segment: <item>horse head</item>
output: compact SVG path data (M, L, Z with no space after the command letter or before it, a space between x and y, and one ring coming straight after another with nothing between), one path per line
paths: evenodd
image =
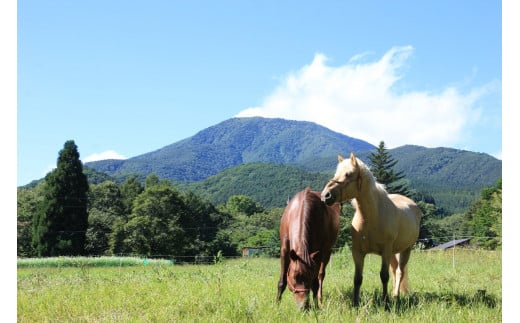
M310 260L308 263L297 254L294 249L291 249L289 255L291 259L287 273L287 284L290 290L293 294L299 309L301 310L305 310L309 309L309 294L313 287L317 289L319 286L314 286L314 282L317 281L317 278L321 256L319 250L310 254Z
M328 205L331 205L335 203L340 203L356 197L361 189L362 179L362 172L360 164L362 162L355 157L354 153L350 153L350 158L345 159L340 155L338 155L338 163L335 175L325 186L321 193L321 200Z

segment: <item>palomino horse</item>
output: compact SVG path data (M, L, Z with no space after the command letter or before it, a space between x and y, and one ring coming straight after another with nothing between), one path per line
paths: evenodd
M322 289L325 273L325 269L329 261L332 248L337 238L339 227L340 210L339 205L327 206L321 201L319 192L312 192L308 187L304 190L299 192L290 200L283 213L280 225L281 255L281 271L278 286L277 302L280 302L283 292L288 285L294 296L300 310L309 308L309 293L312 289L315 306L321 305Z
M328 206L338 202L341 203L351 199L356 210L351 224L352 246L352 256L355 264L353 306L358 306L360 301L359 293L363 278L362 273L366 254L371 253L382 256L382 263L380 274L383 290L383 298L386 308L389 308L389 301L387 293L387 288L389 277L389 264L393 275L393 296L399 296L399 291L408 292L407 277L407 264L410 254L419 234L420 220L422 216L421 209L410 199L400 194L388 194L383 185L377 182L368 167L351 152L350 159L345 159L339 154L337 169L335 175L326 185L321 194L321 198Z

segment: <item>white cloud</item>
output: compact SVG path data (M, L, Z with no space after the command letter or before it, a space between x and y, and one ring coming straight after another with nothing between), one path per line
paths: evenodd
M95 161L110 159L126 159L128 158L112 150L111 150L103 152L92 154L82 159L83 163Z
M287 76L273 93L265 98L261 106L246 109L235 115L239 117L258 116L310 121L315 122L335 131L376 144L383 140L389 149L406 144L414 144L428 147L453 146L463 141L466 129L480 119L481 111L476 106L477 101L493 88L488 85L474 89L468 93L462 93L455 87L448 87L438 93L414 91L397 93L392 87L404 76L399 73L413 51L413 46L393 47L377 61L369 62L360 62L366 59L366 53L354 56L344 66L332 67L326 65L326 56L318 52L310 64Z

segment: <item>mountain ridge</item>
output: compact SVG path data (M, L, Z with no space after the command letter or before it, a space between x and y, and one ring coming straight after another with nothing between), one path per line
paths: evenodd
M84 163L84 170L92 185L107 180L113 180L119 183L134 175L143 183L147 175L153 173L161 179L167 179L183 190L193 190L216 204L222 203L231 195L247 193L266 207L278 207L284 204L287 195L308 186L318 191L335 171L338 153L347 156L351 152L368 164L370 154L376 151L376 147L370 143L338 133L314 123L273 118L252 117L248 118L232 118L202 130L192 136L155 150L124 160L104 160ZM403 172L409 187L420 195L416 198L432 201L447 213L463 213L479 197L483 188L495 185L502 176L502 161L488 154L445 147L430 148L414 145L406 145L386 150L397 162L393 171ZM40 179L23 186L27 188L36 186Z
M324 127L314 123L305 121L296 121L274 118L248 117L250 118L232 118L202 130L192 136L150 152L124 160L107 160L84 163L89 167L113 176L123 173L155 173L158 177L181 182L196 182L216 174L224 169L246 163L259 162L266 162L284 164L302 164L304 160L334 155L341 151L354 151L374 149L376 147L367 142L334 132Z
M261 190L282 191L294 190L297 186L312 183L314 189L321 189L319 183L333 174L336 167L338 153L347 156L351 151L368 164L370 154L376 150L375 146L367 142L338 133L314 123L273 118L252 117L248 118L232 118L200 131L193 136L153 151L125 160L107 160L85 163L85 166L113 177L118 181L122 181L129 176L136 175L142 180L152 172L162 179L167 179L187 189L206 190L217 193L205 195L214 202L221 202L230 194L239 194L246 191L268 204L273 203L278 205L284 201L279 197L276 201ZM386 150L397 162L393 170L403 173L411 188L436 201L450 212L462 212L478 197L482 188L492 186L502 177L502 161L487 154L445 147L428 148L415 145L405 145ZM261 163L284 166L269 166L301 180L273 190L272 185L286 185L278 179L269 178L273 173ZM251 176L264 182L253 188L245 186ZM228 179L232 177L236 188L229 187L220 175L224 170ZM257 172L249 175L243 169ZM213 185L228 187L220 190ZM255 167L244 167L254 162ZM302 173L296 172L294 168L302 169ZM306 176L314 181L305 181Z
M88 167L111 176L119 177L132 174L147 175L154 172L159 178L167 179L178 182L197 182L217 174L223 170L246 163L273 163L296 166L308 171L317 172L332 172L335 168L338 154L346 155L353 152L366 163L371 152L375 151L376 147L368 142L338 133L312 122L288 120L277 118L247 117L249 118L232 118L202 130L192 136L155 150L124 160L104 160L84 163ZM470 187L489 183L491 178L495 179L501 176L501 161L487 154L445 147L428 148L415 145L406 145L387 150L397 162L395 171L402 171L407 177L439 184L443 181L451 182L460 187ZM468 176L458 176L466 172Z

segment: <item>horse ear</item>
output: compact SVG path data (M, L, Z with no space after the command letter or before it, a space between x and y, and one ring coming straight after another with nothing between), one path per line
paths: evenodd
M295 251L293 250L295 249L291 249L289 255L291 260L295 261L299 258L298 257Z
M352 152L351 151L350 157L352 165L356 165L357 163L356 157L354 153Z
M339 153L338 156L338 162L340 163L344 160L343 155L342 157Z
M321 255L320 256L320 252L318 249L318 251L311 253L310 256L313 261L317 262L317 261Z

